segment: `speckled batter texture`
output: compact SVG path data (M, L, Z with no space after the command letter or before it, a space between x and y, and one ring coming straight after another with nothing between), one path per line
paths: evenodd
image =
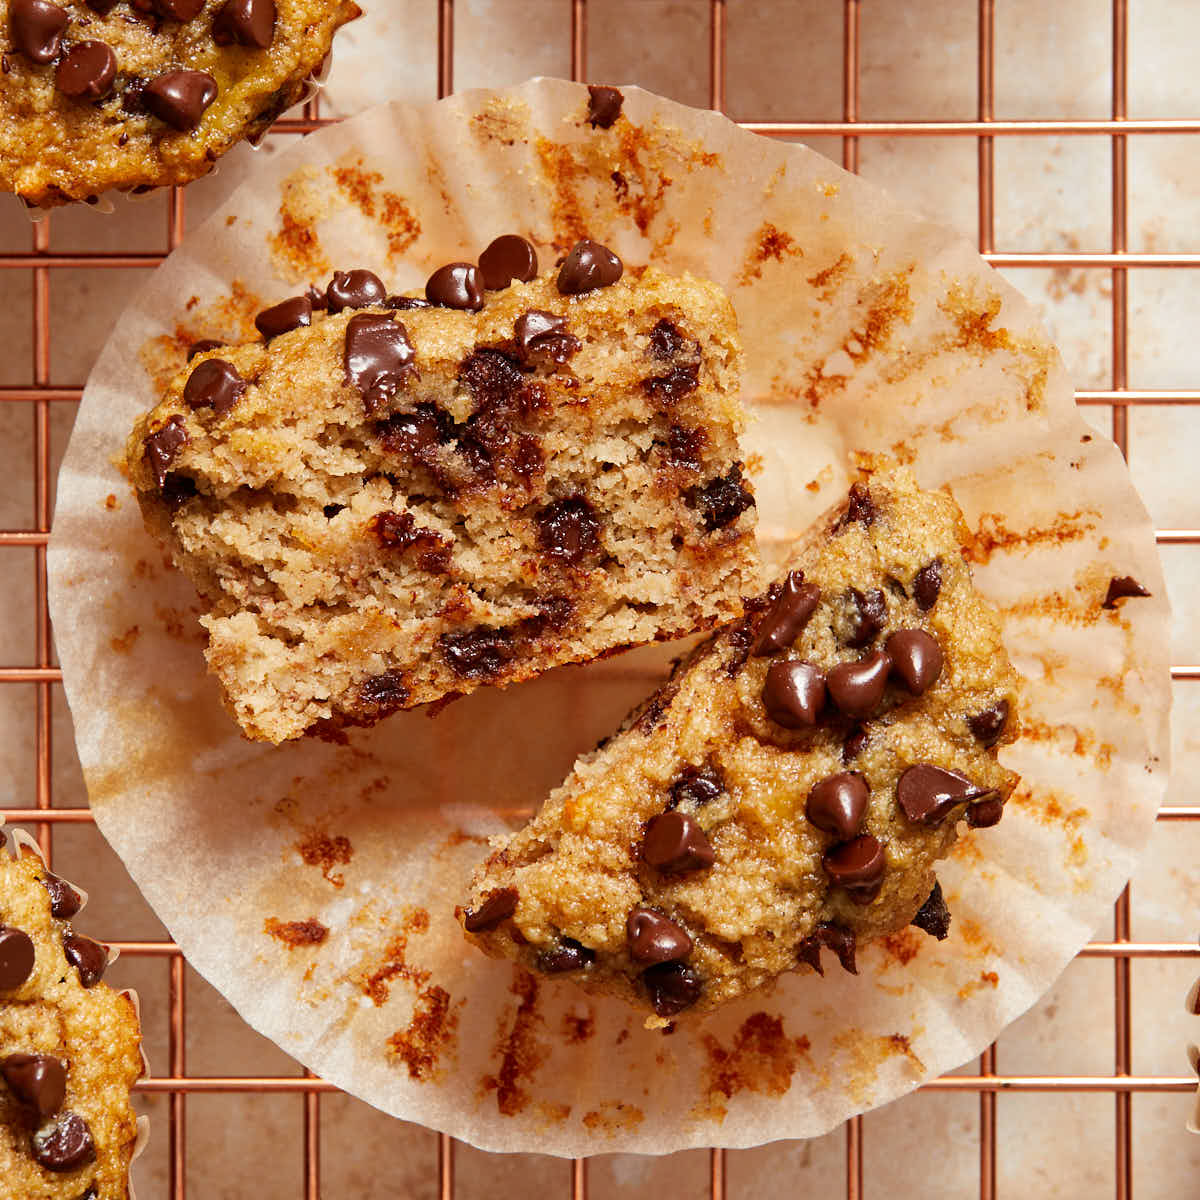
M850 967L856 945L907 926L933 892L935 864L952 846L964 815L992 824L1018 778L997 762L996 747L1011 739L1016 725L1017 677L1005 654L995 614L975 590L961 552L967 530L948 494L920 492L906 470L871 477L850 502L811 533L791 563L821 595L804 628L770 653L758 641L779 611L780 583L749 607L746 618L705 642L612 740L584 758L524 830L501 840L477 873L461 917L478 948L656 1011L647 1024L715 1008L830 950L847 950ZM933 636L945 660L936 682L915 696L893 671L881 697L861 719L849 719L829 699L814 726L788 730L767 715L762 697L768 671L777 664L798 659L825 672L876 653L901 628ZM822 858L845 839L816 827L807 814L810 792L823 779L852 771L869 786L869 800L855 834L877 838L885 857L877 895L854 895L831 879ZM933 823L909 819L896 800L898 780L915 764L931 764L957 772L975 784L976 804L959 803ZM711 851L711 864L672 871L651 866L643 845L652 821L668 811L685 816ZM666 968L633 960L627 918L637 908L650 908L691 939L691 949ZM885 611L865 627L851 589L882 592ZM931 605L930 573L918 575L939 559L940 586ZM922 927L943 937L932 914ZM999 712L1001 721L979 721L979 714Z
M759 586L752 493L743 478L738 434L745 418L737 396L740 350L732 308L715 285L646 268L627 270L620 282L575 297L559 294L553 273L488 294L480 313L432 307L313 313L312 324L260 343L209 351L173 382L161 404L136 425L126 456L147 524L195 581L207 607L208 659L230 710L248 736L275 742L346 723L369 724L391 711L530 677L558 664L587 660L627 646L704 630L741 615L741 595ZM402 324L414 358L392 395L375 399L347 381L347 332L372 315ZM228 362L246 385L228 411L189 407L184 398L191 372L213 359ZM553 340L520 347L517 325L531 311L562 319ZM168 425L187 436L156 476L148 448Z
M18 193L31 206L48 207L90 199L109 189L141 189L188 182L209 172L217 159L243 138L260 136L282 112L302 98L306 79L319 69L337 29L361 11L352 0L277 0L273 40L267 48L214 41L212 25L226 0L206 0L195 17L182 21L139 10L128 0L120 0L103 16L80 0L65 0L60 6L70 18L54 60L41 64L20 51L12 24L13 0L0 0L0 188ZM162 73L182 69L208 72L218 91L194 129L179 130L147 111L141 93L146 84ZM55 80L62 58L83 41L104 42L116 56L116 76L105 94L95 99L65 95Z

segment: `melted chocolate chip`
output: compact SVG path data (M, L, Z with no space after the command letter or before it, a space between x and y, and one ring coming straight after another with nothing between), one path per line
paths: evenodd
M107 15L115 6L118 0L85 0L86 6L101 15Z
M93 1138L87 1122L77 1114L69 1111L62 1113L53 1121L44 1125L33 1134L31 1141L33 1157L45 1169L57 1173L75 1170L94 1161L96 1156Z
M520 895L515 888L503 888L490 892L477 909L465 909L462 915L464 927L469 932L478 932L491 930L515 913Z
M582 497L575 496L559 500L542 509L535 518L538 548L548 557L573 567L599 550L601 522L591 505Z
M275 0L228 0L213 19L212 32L214 42L219 45L237 44L258 49L270 48L274 37L276 16Z
M693 488L686 494L687 503L701 513L706 531L712 532L728 526L738 519L743 512L755 505L754 495L742 483L742 463L735 463L726 475L717 477L702 487Z
M517 318L514 325L514 336L521 360L526 363L537 354L546 354L556 363L563 364L578 351L581 345L579 339L566 331L566 318L543 310L530 310Z
M479 272L484 288L488 290L499 290L509 287L514 281L525 282L533 280L538 274L538 261L536 251L532 244L518 235L509 234L501 236L492 241L479 257Z
M859 522L866 526L872 525L878 513L868 489L862 483L854 483L850 489L847 502L847 507L835 523L833 528L836 532L855 522Z
M92 939L70 930L63 936L63 950L68 963L76 968L81 985L86 989L92 987L103 977L108 965L108 956L105 947Z
M201 339L191 344L187 353L187 360L190 362L197 356L223 347L224 343L213 339Z
M806 805L806 817L817 828L832 834L842 842L858 835L869 804L870 789L864 777L858 772L844 772L827 777L815 784L809 792Z
M992 827L999 823L1003 815L1003 802L997 795L990 795L976 803L969 804L966 814L967 824L972 828L987 828Z
M809 728L815 725L825 705L827 684L825 674L814 664L795 660L773 663L768 670L762 693L762 699L767 715L778 724L789 729Z
M650 908L639 907L632 910L627 919L627 940L631 957L636 963L653 964L682 960L691 952L693 945L692 939L682 927L664 915Z
M409 698L410 692L404 681L403 671L392 669L375 676L370 677L360 684L358 692L358 708L366 711L373 720L381 718L403 707Z
M347 382L361 393L366 411L370 413L393 396L413 367L415 354L404 325L382 314L358 314L350 319L346 326L343 359Z
M116 57L111 48L103 42L95 40L87 40L74 45L58 63L55 79L58 90L70 98L92 101L100 99L109 94L115 80L117 67Z
M1118 577L1114 576L1110 580L1102 607L1111 610L1116 608L1118 600L1134 597L1139 598L1148 597L1152 594L1131 576Z
M450 566L452 541L431 529L418 526L412 513L407 511L400 513L385 511L376 514L368 525L382 546L402 552L412 549L416 551L415 558L420 569L432 574L445 574Z
M326 302L329 313L335 314L343 311L381 305L386 295L386 289L378 276L366 269L355 269L347 272L335 271L326 290Z
M948 937L951 920L951 914L945 902L940 883L936 881L932 891L913 918L910 924L940 941Z
M671 962L650 967L642 973L641 979L647 990L653 1010L659 1017L671 1017L691 1006L699 1000L703 990L703 984L699 975L691 968L680 962Z
M195 367L184 386L183 395L184 402L193 410L210 406L218 417L226 415L246 391L246 383L232 363L218 358L205 360Z
M69 16L66 10L48 0L13 0L9 7L9 25L14 48L35 63L42 65L52 62L58 55L61 48L61 38L69 23Z
M589 85L588 123L594 128L609 129L619 117L623 103L624 96L617 88L601 85Z
M62 878L47 872L41 880L49 895L51 915L58 919L69 919L77 914L82 907L83 901L81 894Z
M897 786L897 801L909 820L930 825L939 824L959 805L995 795L989 789L979 788L964 776L956 772L925 763L908 767L900 777Z
M470 679L488 679L500 674L514 652L511 632L505 628L480 626L473 629L442 634L439 639L439 646L443 657L453 672L460 677Z
M262 337L267 341L298 328L311 326L313 309L312 301L306 294L287 299L260 312L255 319L255 325Z
M656 323L649 336L649 348L652 355L660 361L669 362L678 356L686 344L691 344L671 321L663 318Z
M474 264L455 262L439 268L430 277L425 286L426 298L435 305L458 310L478 311L484 307L484 291L478 268Z
M943 653L937 640L925 631L916 629L904 629L891 633L885 641L885 648L892 661L892 670L915 697L924 694L939 678L944 664Z
M862 724L854 728L846 737L843 742L841 757L843 764L848 764L858 757L865 748L869 740L868 728Z
M392 414L377 427L383 445L388 452L414 454L434 446L448 443L453 439L454 425L452 417L438 406L427 402L416 405L415 411Z
M24 984L33 972L35 961L35 949L31 938L22 930L10 926L0 925L0 992L14 990Z
M564 936L554 947L538 954L536 964L541 971L548 973L561 973L583 969L595 960L596 956L595 952L574 939Z
M164 486L170 467L181 451L190 441L181 415L172 417L158 430L144 438L144 458L154 477L156 484L161 490Z
M484 348L472 352L461 364L458 377L459 384L466 388L475 403L477 412L521 407L526 388L525 377L516 361L500 351Z
M936 558L919 570L913 578L912 587L914 597L919 608L923 611L927 611L935 605L939 597L942 584L942 559Z
M818 974L824 975L820 959L820 952L822 947L828 948L834 952L844 970L853 975L857 975L856 958L856 936L854 931L829 923L819 923L811 934L800 942L797 948L798 958L814 968Z
M0 1073L16 1098L23 1104L33 1109L41 1120L45 1120L60 1109L65 1098L66 1078L66 1064L58 1058L40 1054L14 1053L0 1061Z
M830 701L845 715L854 718L866 717L882 699L892 664L889 655L883 651L876 651L855 662L838 664L829 671L826 679Z
M888 610L883 590L873 589L863 592L851 587L846 596L849 613L849 626L844 639L847 645L856 648L863 648L873 641L886 622Z
M163 503L172 510L177 509L188 500L197 495L198 491L195 480L188 476L180 473L170 473L165 480L160 492Z
M152 7L159 15L167 19L183 22L194 19L204 6L204 0L152 0Z
M777 598L761 623L751 652L755 656L767 656L790 646L811 618L820 601L821 591L816 585L805 583L803 570L793 570L788 573Z
M164 72L147 83L141 92L141 102L150 113L178 131L189 132L198 126L205 111L217 97L217 85L215 79L207 72L183 69Z
M700 807L715 799L725 791L725 784L722 775L714 766L699 767L687 767L680 776L671 786L667 808L672 809L681 804Z
M966 719L967 725L974 737L985 747L992 747L1002 736L1010 714L1010 706L1007 699L1001 699L987 709Z
M598 242L583 238L575 244L563 262L557 278L557 289L563 295L579 295L598 288L615 284L623 274L623 263L613 252Z
M693 363L675 366L663 376L651 377L642 380L641 385L643 392L657 405L663 408L668 408L698 387L698 364Z
M643 860L663 873L675 874L712 867L716 855L703 830L692 816L676 811L668 811L651 819L647 826L641 850Z
M882 845L873 835L865 834L839 845L824 855L822 864L832 884L843 886L855 903L869 903L878 893L886 866L886 855Z
M668 444L668 458L671 464L689 471L699 471L702 465L704 448L708 443L708 434L703 428L672 425L669 431Z

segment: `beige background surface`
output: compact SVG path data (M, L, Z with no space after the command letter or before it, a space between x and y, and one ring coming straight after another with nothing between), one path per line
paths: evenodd
M967 0L918 0L904 4L862 3L861 118L970 119L976 114L976 6ZM1106 118L1110 107L1110 6L1107 0L1002 0L996 10L997 118ZM841 6L826 0L763 3L729 0L727 109L739 118L835 119L841 112ZM1004 138L996 143L996 242L1000 250L1109 249L1109 140ZM998 1099L1000 1195L1076 1196L1110 1194L1114 1186L1112 1097L1025 1095ZM223 1095L188 1100L189 1189L205 1197L296 1197L301 1189L301 1100ZM703 0L590 0L589 78L634 81L688 103L707 103L708 3ZM970 1195L978 1175L978 1104L976 1098L924 1094L869 1115L864 1122L866 1182L870 1194L925 1195L929 1163L937 1163L940 1195ZM427 98L435 89L436 5L430 0L374 0L369 15L342 36L326 96L326 112L347 113L384 98ZM1092 958L1075 962L1055 989L999 1042L997 1067L1004 1072L1108 1074L1113 1064L1112 963ZM324 1181L327 1196L430 1196L436 1185L436 1136L381 1116L355 1101L336 1096L322 1101ZM569 0L457 0L455 82L462 87L569 71ZM889 188L901 203L973 236L976 229L976 148L972 138L864 138L860 170ZM1200 342L1193 329L1200 280L1192 270L1130 273L1129 386L1194 389L1200 379ZM1130 7L1130 117L1198 116L1200 84L1191 50L1200 38L1200 9L1188 0L1139 0ZM1194 139L1150 135L1129 147L1131 250L1200 251L1200 163ZM1041 308L1081 389L1112 384L1110 276L1105 270L1026 269L1007 273ZM1200 413L1191 407L1147 406L1129 413L1130 466L1160 528L1200 527L1200 499L1190 467L1200 443ZM51 272L51 382L80 385L140 271L63 270ZM1196 941L1200 825L1162 822L1132 887L1134 939ZM1135 960L1133 1072L1184 1075L1184 1043L1200 1036L1181 1009L1197 960ZM92 890L85 928L99 937L134 939L164 936L120 866L91 828L65 826L55 836L55 866ZM1191 1101L1177 1095L1133 1098L1135 1196L1194 1195L1200 1143L1182 1131ZM206 984L188 978L188 1070L196 1074L296 1073L295 1063L249 1031ZM844 1135L730 1154L731 1194L838 1193L843 1187ZM53 250L163 250L167 199L155 195L110 213L57 212L50 223ZM600 1158L589 1169L593 1196L707 1195L707 1155L695 1151L664 1160ZM0 690L0 794L21 806L34 804L34 687L8 684ZM31 528L33 423L27 404L0 404L0 528ZM463 1147L458 1154L459 1195L504 1196L537 1188L566 1191L568 1167L553 1159L494 1159ZM33 553L6 547L0 603L0 663L34 661ZM30 273L6 270L0 278L0 386L32 379ZM141 991L150 1059L160 1074L167 1068L167 970L162 960L125 958L112 972L112 982ZM1166 547L1164 556L1175 607L1174 662L1200 662L1196 547ZM1192 803L1200 683L1176 683L1173 804ZM55 696L54 803L85 803L65 706ZM156 1133L136 1175L143 1200L166 1196L166 1100L144 1100ZM188 192L189 221L204 215L253 164L245 149ZM0 252L28 250L32 229L18 205L0 207ZM74 412L71 403L52 406L54 457L62 451ZM1111 428L1108 409L1088 410L1103 432ZM816 147L838 157L837 141Z

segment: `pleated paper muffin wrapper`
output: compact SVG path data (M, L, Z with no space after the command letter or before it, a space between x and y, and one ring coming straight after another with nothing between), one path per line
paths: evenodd
M1165 788L1169 697L1166 597L1151 524L1115 447L1080 420L1062 363L1028 305L957 236L898 210L884 194L803 147L759 139L721 118L627 87L621 116L609 130L590 126L584 86L538 79L502 92L471 91L429 106L386 105L311 136L267 162L158 269L120 320L88 383L61 474L50 557L51 603L64 679L96 821L190 960L255 1027L320 1075L384 1110L492 1149L569 1155L753 1144L819 1134L972 1058L1043 993L1107 913L1146 841ZM453 914L490 836L516 826L659 679L672 648L647 649L501 691L485 688L441 712L399 714L337 746L311 739L275 748L242 740L204 667L195 593L149 538L115 460L129 429L197 338L252 339L254 312L340 269L369 266L395 291L418 287L443 262L473 258L497 234L529 236L546 265L584 234L612 246L625 261L710 277L730 292L746 351L744 398L754 419L745 441L769 559L844 492L849 464L889 456L911 465L924 486L948 485L967 517L976 583L1001 611L1006 645L1024 681L1020 741L1000 754L1024 779L998 828L969 832L938 874L955 920L945 943L910 928L859 953L860 975L802 973L665 1036L642 1029L643 1013L482 956L465 942ZM1102 607L1112 577L1131 576L1152 594Z

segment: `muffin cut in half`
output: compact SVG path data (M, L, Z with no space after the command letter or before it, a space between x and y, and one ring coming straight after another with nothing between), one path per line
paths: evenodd
M583 758L525 829L502 839L476 874L467 904L458 913L470 939L484 951L625 999L651 1014L646 1024L664 1026L679 1013L712 1010L803 964L819 971L825 947L854 973L856 945L912 924L945 938L950 920L933 869L955 841L961 818L976 827L996 824L1018 777L997 762L997 747L1014 736L1018 679L1004 651L995 614L975 590L961 552L966 532L956 505L946 493L920 491L908 471L894 468L855 485L847 502L808 534L783 579L747 607L747 616L701 645L613 739Z

